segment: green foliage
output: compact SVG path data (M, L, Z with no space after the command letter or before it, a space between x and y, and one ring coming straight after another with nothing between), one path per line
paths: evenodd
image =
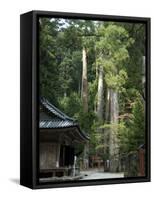
M69 116L74 118L79 122L80 126L90 137L89 146L90 144L89 155L99 155L104 159L108 158L108 153L104 154L104 149L109 147L109 141L105 142L105 130L108 138L113 130L117 136L120 153L128 153L137 149L139 145L145 143L145 120L144 101L142 98L143 89L142 80L143 74L142 66L143 68L142 58L145 54L145 24L105 22L100 22L85 20L65 19L65 20L53 18L54 19L41 18L39 22L39 41L40 47L39 51L40 59L40 95L46 97L49 101L60 109ZM86 49L87 57L88 101L88 113L83 112L83 107L81 98L82 76L82 53L83 45ZM105 109L107 103L107 90L112 89L118 93L119 113L117 123L111 123L110 117L111 113ZM98 77L98 72L101 67L103 70L103 81L104 79L103 92L104 106L103 110L104 124L97 118L95 113L97 109ZM106 119L106 112L108 112L108 119Z
M78 119L78 113L80 112L82 105L81 100L78 94L74 92L73 93L72 92L68 98L67 96L60 99L59 100L59 104L62 111L68 115L68 116L73 117L76 119Z
M123 63L128 57L129 59L129 54L127 48L133 43L133 39L129 37L128 32L122 27L117 25L111 24L107 26L106 27L102 26L99 28L99 32L102 36L98 42L97 43L98 58L97 59L97 65L103 67L105 72L105 80L108 87L110 88L119 90L125 83L127 78L127 73L123 65Z
M91 127L90 142L90 147L91 147L90 151L90 155L101 155L102 157L102 152L100 151L102 151L104 146L103 145L102 140L103 142L103 134L100 134L100 128L99 128L101 124L99 121L95 119L93 122L92 126Z
M41 96L45 96L47 98L51 101L52 99L53 104L57 105L57 99L59 95L58 91L60 91L58 89L60 85L57 82L57 78L59 74L57 67L56 50L56 38L57 32L58 22L50 22L50 20L45 18L41 18L39 26L40 30L39 38L40 48L40 53L39 51L40 57L40 90Z
M121 69L118 74L115 75L111 72L107 73L105 77L106 84L107 84L109 88L111 88L115 90L118 90L120 93L120 89L121 90L123 85L125 84L128 77L127 78L127 74L125 70Z
M89 103L88 101L89 105L89 109L94 111L96 106L97 100L97 93L98 81L96 78L93 82L89 82L88 86L89 92Z
M138 94L135 101L133 105L132 112L132 117L130 121L130 138L131 136L130 146L131 144L133 149L138 148L140 145L145 143L145 119L144 104L141 96Z
M128 153L132 151L136 151L140 145L145 143L145 125L144 108L144 104L142 99L140 95L138 93L132 107L132 112L129 116L129 117L128 121L124 122L122 119L121 121L118 126L119 126L118 131L118 136L120 144L119 143L121 152L126 153Z

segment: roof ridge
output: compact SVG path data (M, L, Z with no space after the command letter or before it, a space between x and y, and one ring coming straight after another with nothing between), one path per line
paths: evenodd
M48 110L57 116L65 120L66 119L68 119L72 121L76 121L76 120L70 117L65 114L52 104L45 98L43 98L45 97L41 98L42 105L43 104ZM52 112L52 110L51 110L47 107L46 106L44 103L45 103L50 107L53 109L54 109L55 112Z

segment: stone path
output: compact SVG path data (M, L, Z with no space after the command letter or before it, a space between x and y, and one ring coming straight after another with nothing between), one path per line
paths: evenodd
M124 173L123 172L117 173L104 172L97 169L92 169L94 170L90 170L82 171L81 170L80 175L74 177L72 176L55 177L41 178L39 180L40 183L57 182L67 181L80 180L92 180L103 179L118 178L122 178L124 177Z
M83 178L79 180L88 180L101 179L116 178L122 178L124 177L124 173L123 172L117 173L103 172L96 170L90 170L86 171L81 171L81 174Z

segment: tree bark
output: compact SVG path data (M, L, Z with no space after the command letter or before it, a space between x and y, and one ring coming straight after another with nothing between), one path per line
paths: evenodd
M87 60L86 49L87 48L83 47L82 54L82 60L83 64L82 73L82 87L81 94L83 105L83 110L84 112L88 112L88 88L87 73Z
M111 89L107 88L107 93L106 91L107 95L106 93L106 99L105 112L105 119L106 123L110 122L110 90Z
M88 87L87 72L87 56L86 49L87 48L83 47L82 54L82 61L83 65L82 72L82 85L81 96L83 104L83 109L84 113L87 113L88 111ZM89 160L88 156L89 152L89 144L87 143L84 145L83 160L84 169L87 169L89 166Z
M118 144L117 135L118 121L119 111L118 96L118 92L112 89L110 89L110 95L111 99L110 106L110 121L112 126L110 131L109 144L109 151L111 164L110 165L110 171L114 172L118 171L119 162L119 158L118 154L119 154Z
M108 87L106 93L105 108L105 118L104 120L106 124L109 124L110 122L110 90ZM110 158L108 156L109 152L109 139L110 131L108 127L106 128L104 128L104 154L107 160L108 159Z
M103 68L100 67L98 77L98 92L97 107L97 115L100 120L103 120Z

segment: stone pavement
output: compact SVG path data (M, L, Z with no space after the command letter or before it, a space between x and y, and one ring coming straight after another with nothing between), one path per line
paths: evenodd
M40 183L57 182L69 181L80 180L92 180L103 179L118 178L122 178L124 177L124 173L123 172L117 173L104 172L103 170L101 171L97 169L92 169L88 170L82 171L81 170L80 175L73 177L75 176L70 176L56 177L40 178L39 181Z
M102 172L98 170L90 170L86 171L81 171L80 174L81 174L83 178L79 180L88 180L101 179L116 178L122 178L124 177L124 173L122 172L117 173L103 172L102 170Z

